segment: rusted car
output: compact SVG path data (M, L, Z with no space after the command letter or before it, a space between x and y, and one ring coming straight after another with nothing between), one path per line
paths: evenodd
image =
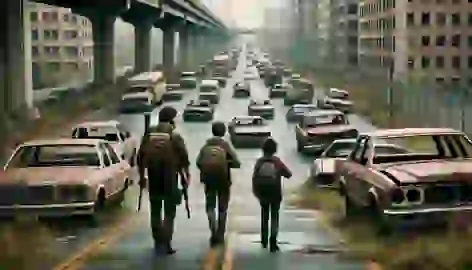
M357 129L350 124L346 116L342 112L335 110L318 110L307 113L303 116L300 122L296 125L295 130L298 152L308 152L316 154L320 154L335 140L345 138L356 138L358 134Z
M319 186L337 187L339 184L337 174L338 168L340 164L338 161L346 159L352 152L356 144L357 139L354 138L350 139L342 139L336 140L321 154L319 158L315 159L310 170L310 177L313 183ZM378 143L373 146L377 153L388 154L398 154L405 153L405 149L397 146L383 143Z
M214 105L212 105L209 101L205 100L191 100L187 105L184 110L182 117L184 121L209 121L213 120L214 114Z
M248 82L239 82L235 84L233 88L233 97L244 97L246 98L251 96L251 92L250 85Z
M320 109L317 104L295 104L287 111L286 115L286 119L288 123L299 123L300 121L306 113Z
M184 91L180 84L166 84L166 90L163 95L162 97L163 101L181 101L185 93L185 89Z
M3 172L0 176L0 216L9 217L41 216L48 217L62 217L79 215L94 217L110 202L121 202L130 184L130 166L127 161L122 160L109 143L98 139L57 139L53 140L37 140L24 143L16 149L5 166Z
M182 89L193 89L197 87L198 81L197 75L196 72L192 72L186 71L188 72L182 72L181 74L180 81L180 85Z
M259 148L264 143L267 138L271 136L271 130L265 119L259 116L238 116L232 118L231 122L228 123L228 132L230 136L231 141L234 146L238 148Z
M275 110L273 105L270 100L257 100L253 99L255 100L251 100L248 106L248 115L251 116L260 116L266 119L273 119L275 115Z
M115 120L111 120L107 121L94 121L84 122L77 125L72 129L72 138L83 139L100 139L108 141L118 155L123 159L129 162L131 166L135 166L136 162L139 139L135 136L124 126L119 122Z
M446 221L451 217L471 212L472 208L472 145L470 139L462 132L447 128L411 128L409 129L393 129L381 130L359 135L353 152L340 164L339 171L340 190L345 199L346 215L351 216L366 212L382 228L392 229L394 225L403 224L417 225L423 223L431 224ZM376 143L395 145L404 151L392 153L379 152L375 147Z

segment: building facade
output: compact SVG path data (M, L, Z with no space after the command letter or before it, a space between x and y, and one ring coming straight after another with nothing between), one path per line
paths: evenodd
M41 87L51 87L69 85L86 81L90 79L93 73L93 50L92 29L91 22L86 18L74 14L68 9L34 3L29 3L29 14L31 22L31 41L33 81L36 88Z
M358 26L358 0L330 0L330 14L331 30L332 36L330 46L332 50L332 54L339 68L348 68L357 67L358 61L358 41L359 37Z
M426 80L447 85L472 85L472 3L468 0L386 0L382 1L368 0L362 0L360 4L360 43L359 58L362 66L393 68L394 77L405 81Z

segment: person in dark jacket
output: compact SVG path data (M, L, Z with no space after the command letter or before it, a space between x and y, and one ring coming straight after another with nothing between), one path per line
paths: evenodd
M156 253L173 254L176 252L172 247L171 243L174 229L174 221L176 213L176 207L181 201L181 194L178 182L178 175L182 173L186 185L190 183L189 161L187 149L184 140L179 133L175 132L175 124L174 119L178 112L172 107L163 107L159 113L159 124L151 128L151 132L146 132L142 140L138 155L138 164L140 180L139 184L142 188L146 186L146 181L144 177L144 172L147 168L148 178L148 187L150 204L151 226L155 247ZM158 161L157 163L153 157L147 157L146 144L150 139L149 133L170 133L171 151L165 157L166 162ZM162 211L165 217L162 220Z
M275 140L269 137L262 146L263 156L256 161L253 172L253 191L257 199L259 200L261 209L261 243L263 248L267 248L269 239L271 253L272 252L277 252L279 249L277 242L278 231L279 227L279 212L282 199L282 177L289 178L293 175L291 172L279 157L275 156L277 149L277 144ZM273 183L267 184L258 184L257 177L261 168L266 162L270 162L274 164L275 172ZM270 219L270 240L269 237L269 217Z
M206 210L208 218L211 235L210 240L210 245L213 246L224 242L224 237L226 226L228 206L229 206L231 181L231 168L240 168L241 164L235 150L231 144L225 140L223 138L226 133L226 127L224 123L220 122L214 122L212 125L212 131L213 137L207 140L207 141L200 151L197 160L197 166L200 170L200 177L201 181L205 186ZM226 153L226 159L228 163L226 174L220 176L208 175L202 169L203 150L209 145L216 145L221 147ZM218 201L218 220L216 217L215 209Z

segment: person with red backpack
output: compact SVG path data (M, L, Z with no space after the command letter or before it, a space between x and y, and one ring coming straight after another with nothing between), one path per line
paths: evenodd
M224 123L220 122L216 122L212 124L212 131L213 137L207 140L205 144L201 149L197 158L197 166L200 171L200 177L201 181L205 186L206 210L208 218L211 235L210 240L210 245L213 246L223 243L225 233L227 217L227 212L230 198L231 176L230 168L240 168L241 164L235 150L230 143L223 139L226 132L226 127ZM218 217L217 219L215 211L218 201Z
M285 164L275 154L277 151L277 144L275 140L269 137L264 143L262 147L263 152L263 156L257 160L254 167L252 180L253 192L257 199L259 200L261 209L261 243L263 248L267 248L269 241L270 247L270 252L277 252L279 249L277 242L278 231L279 227L279 212L282 199L282 177L291 178L292 174ZM269 236L269 217L270 219L270 239Z
M178 179L179 174L183 175L183 185L188 185L190 181L189 165L190 165L187 149L184 140L179 133L175 132L175 124L174 119L178 112L172 107L168 106L162 108L159 113L159 124L154 127L145 127L148 131L144 134L138 154L138 164L140 180L139 183L141 188L148 186L150 205L151 227L155 246L154 246L156 253L162 253L170 255L176 252L172 247L171 243L174 229L174 221L176 213L176 206L181 203L182 198L182 194L179 188ZM148 174L147 184L143 174L146 169Z

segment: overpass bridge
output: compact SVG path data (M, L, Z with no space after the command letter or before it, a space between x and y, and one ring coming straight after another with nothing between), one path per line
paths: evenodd
M222 21L203 5L191 0L34 0L35 2L69 8L75 13L86 17L91 21L93 33L94 75L94 82L100 84L112 83L115 79L114 38L114 23L119 16L125 21L133 25L135 29L135 71L140 72L149 71L151 67L151 29L154 27L163 30L163 61L164 71L168 77L173 74L176 63L175 54L175 33L179 32L179 52L181 61L180 68L187 68L191 50L197 50L212 43L218 42L228 34L228 30ZM2 0L0 4L1 35L0 40L0 67L1 97L3 101L0 113L5 114L18 109L32 107L31 34L29 13L25 10L28 0Z

